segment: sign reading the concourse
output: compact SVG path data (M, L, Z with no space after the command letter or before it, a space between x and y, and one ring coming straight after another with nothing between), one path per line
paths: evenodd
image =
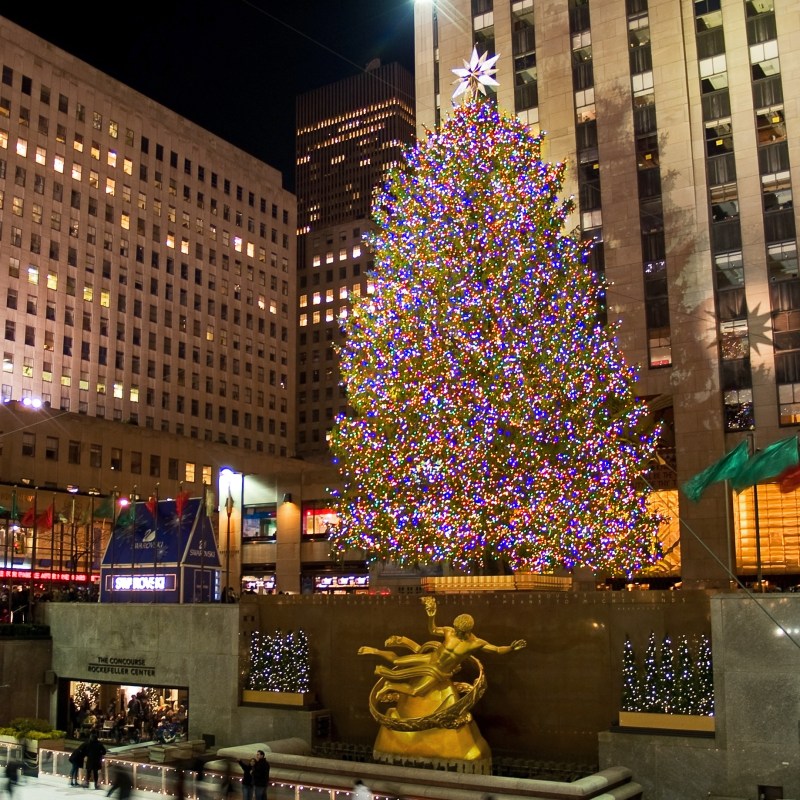
M156 672L155 668L147 666L146 659L135 657L126 657L98 656L94 661L90 661L87 665L87 671L92 674L101 674L114 675L120 677L154 677Z

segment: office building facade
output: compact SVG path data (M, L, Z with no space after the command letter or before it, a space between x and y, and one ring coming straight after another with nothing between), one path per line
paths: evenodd
M619 341L629 361L639 367L638 391L666 426L661 451L667 466L654 471L658 499L670 517L669 570L690 585L726 585L732 574L754 577L800 573L797 493L781 493L774 483L732 494L721 485L710 487L700 502L692 504L678 487L748 437L752 451L796 434L800 396L799 278L793 189L799 168L798 138L791 138L800 112L790 89L800 72L800 21L792 4L781 0L701 0L687 4L674 0L422 0L415 4L416 111L419 129L440 124L452 108L453 68L461 67L474 48L497 55L497 88L490 93L501 108L526 122L534 133L545 132L544 157L567 164L566 194L574 195L577 207L567 226L595 242L591 263L607 280L608 321L619 322Z
M233 585L241 572L286 590L300 590L300 511L304 502L325 493L329 478L315 478L295 459L296 263L296 202L276 170L9 21L0 18L0 302L3 308L0 443L0 503L8 512L16 500L21 516L37 499L40 511L53 503L58 516L70 520L76 497L84 513L95 497L193 494L210 491L220 516L221 548ZM81 571L97 564L97 542L74 564L74 546L64 553L64 521L49 527L50 545L40 544L35 569ZM3 569L31 565L31 528L13 531L13 518L3 521ZM224 507L230 478L221 487L220 474L235 475L232 514L227 520ZM284 573L277 566L279 549L283 555ZM242 546L242 527L252 534ZM74 515L66 535L75 534Z
M327 436L337 415L345 409L346 399L334 346L342 342L341 323L347 311L349 297L372 291L368 275L372 263L363 238L369 229L373 191L382 184L388 168L402 163L403 153L414 142L413 76L398 63L383 65L375 61L359 74L297 97L296 156L296 187L298 210L298 315L297 410L298 454L323 460L328 457Z

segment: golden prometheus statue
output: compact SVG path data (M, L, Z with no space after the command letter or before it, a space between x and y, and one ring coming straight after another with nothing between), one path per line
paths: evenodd
M484 693L486 684L482 663L473 655L481 650L504 654L524 648L527 642L519 639L506 646L493 645L472 633L475 620L468 614L457 615L452 626L436 626L435 621L437 606L435 597L422 597L428 620L428 631L443 641L430 641L420 645L404 636L391 636L385 643L386 648L401 648L411 652L405 654L364 646L357 651L361 655L378 655L392 666L379 665L374 670L379 679L371 691L369 702L371 714L380 725L374 749L376 760L413 760L431 762L463 762L463 771L488 772L491 768L491 754L472 717L471 709ZM476 674L472 682L456 681L452 678L466 661Z

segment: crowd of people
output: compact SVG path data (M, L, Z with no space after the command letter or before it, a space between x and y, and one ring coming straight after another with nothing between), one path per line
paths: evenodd
M103 740L119 744L126 742L150 741L156 738L159 728L168 727L172 733L170 739L185 737L187 729L187 708L182 704L163 701L154 704L143 690L131 696L125 709L119 708L116 702L112 701L104 712L98 704L92 704L87 696L79 700L71 698L68 735L72 738L88 740L93 733Z
M53 584L47 583L34 585L32 596L30 584L0 585L0 623L24 623L36 621L35 610L38 604L45 602L99 602L99 587L93 583L58 582Z

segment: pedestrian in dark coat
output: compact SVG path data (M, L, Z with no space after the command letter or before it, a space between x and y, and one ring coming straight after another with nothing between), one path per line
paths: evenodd
M256 757L252 769L253 787L255 800L267 800L267 789L269 782L270 765L266 759L265 754L263 750L257 750Z
M14 790L18 785L19 779L19 774L21 770L21 764L13 759L9 759L5 768L6 788L9 798L12 798Z
M70 780L70 786L79 786L79 772L84 766L85 759L86 743L82 743L70 754L69 759L71 765Z
M114 791L118 791L119 800L130 800L132 789L132 780L129 771L125 768L121 766L115 766L114 768L111 785L106 796L111 796Z
M106 753L106 748L103 743L99 741L97 733L93 730L86 745L85 770L85 781L84 786L88 787L89 783L94 779L94 788L99 790L99 781L100 771L102 767L103 759Z
M238 761L243 773L241 783L243 800L253 800L253 792L252 769L254 763L254 759L241 759Z

